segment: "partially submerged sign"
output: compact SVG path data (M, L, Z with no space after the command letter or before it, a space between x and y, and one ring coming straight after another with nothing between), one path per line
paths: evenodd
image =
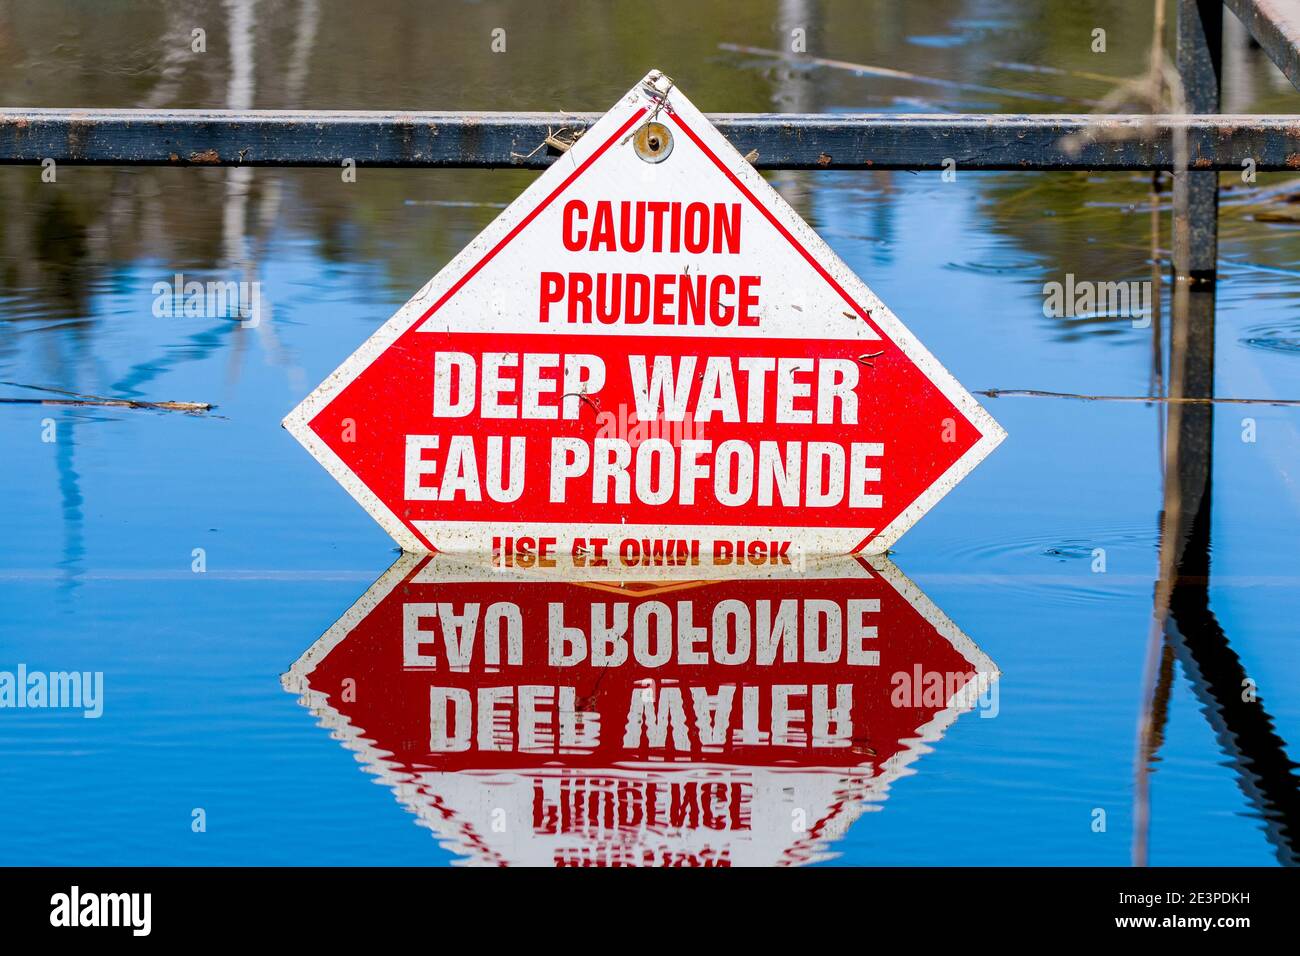
M1001 441L1003 430L666 77L653 71L286 418L284 424L406 550L720 554L799 551L882 552Z
M987 657L883 556L824 558L802 566L785 558L669 564L644 558L598 565L580 557L544 561L405 554L284 676L284 682L444 845L464 861L481 864L720 866L798 864L824 859L834 841L970 708L993 709L996 670Z

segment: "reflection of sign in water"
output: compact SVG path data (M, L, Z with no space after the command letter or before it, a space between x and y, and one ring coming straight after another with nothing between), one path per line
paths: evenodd
M474 863L554 865L752 865L805 863L825 856L825 848L966 708L997 674L989 660L886 559L834 558L799 568L779 560L757 565L505 568L451 556L404 556L286 673L283 683L375 771L448 849Z
M462 252L285 418L285 425L407 551L491 551L498 537L537 539L566 554L599 538L617 555L622 538L680 542L696 558L763 528L767 537L823 553L882 552L1005 437L997 423L665 76L653 71L593 126Z

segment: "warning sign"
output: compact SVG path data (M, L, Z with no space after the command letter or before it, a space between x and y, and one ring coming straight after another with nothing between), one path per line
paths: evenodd
M882 552L1002 440L1001 428L665 76L653 71L284 420L287 427L406 550L566 554L682 553Z

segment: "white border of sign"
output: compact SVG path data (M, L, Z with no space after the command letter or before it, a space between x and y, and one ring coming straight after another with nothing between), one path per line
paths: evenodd
M982 437L938 479L867 544L864 540L875 528L695 526L603 525L634 537L641 529L655 536L737 539L797 536L802 551L836 553L882 553L962 479L1007 436L994 419L715 128L659 71L652 71L573 145L562 160L553 164L463 250L282 420L283 425L406 551L487 551L493 536L504 533L565 537L573 532L573 525L541 522L511 522L507 528L483 522L417 522L413 531L379 499L309 426L309 422L381 354L447 296L552 193L563 188L646 113L682 121L678 124L719 165L721 172L747 193L843 291L848 305L895 344L974 425ZM624 140L617 148L633 148Z

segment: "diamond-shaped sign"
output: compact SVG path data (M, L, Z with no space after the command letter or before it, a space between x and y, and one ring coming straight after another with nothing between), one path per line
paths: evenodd
M882 552L1001 441L1003 430L665 76L652 71L284 420L286 426L406 550L661 554L696 557L813 551Z

